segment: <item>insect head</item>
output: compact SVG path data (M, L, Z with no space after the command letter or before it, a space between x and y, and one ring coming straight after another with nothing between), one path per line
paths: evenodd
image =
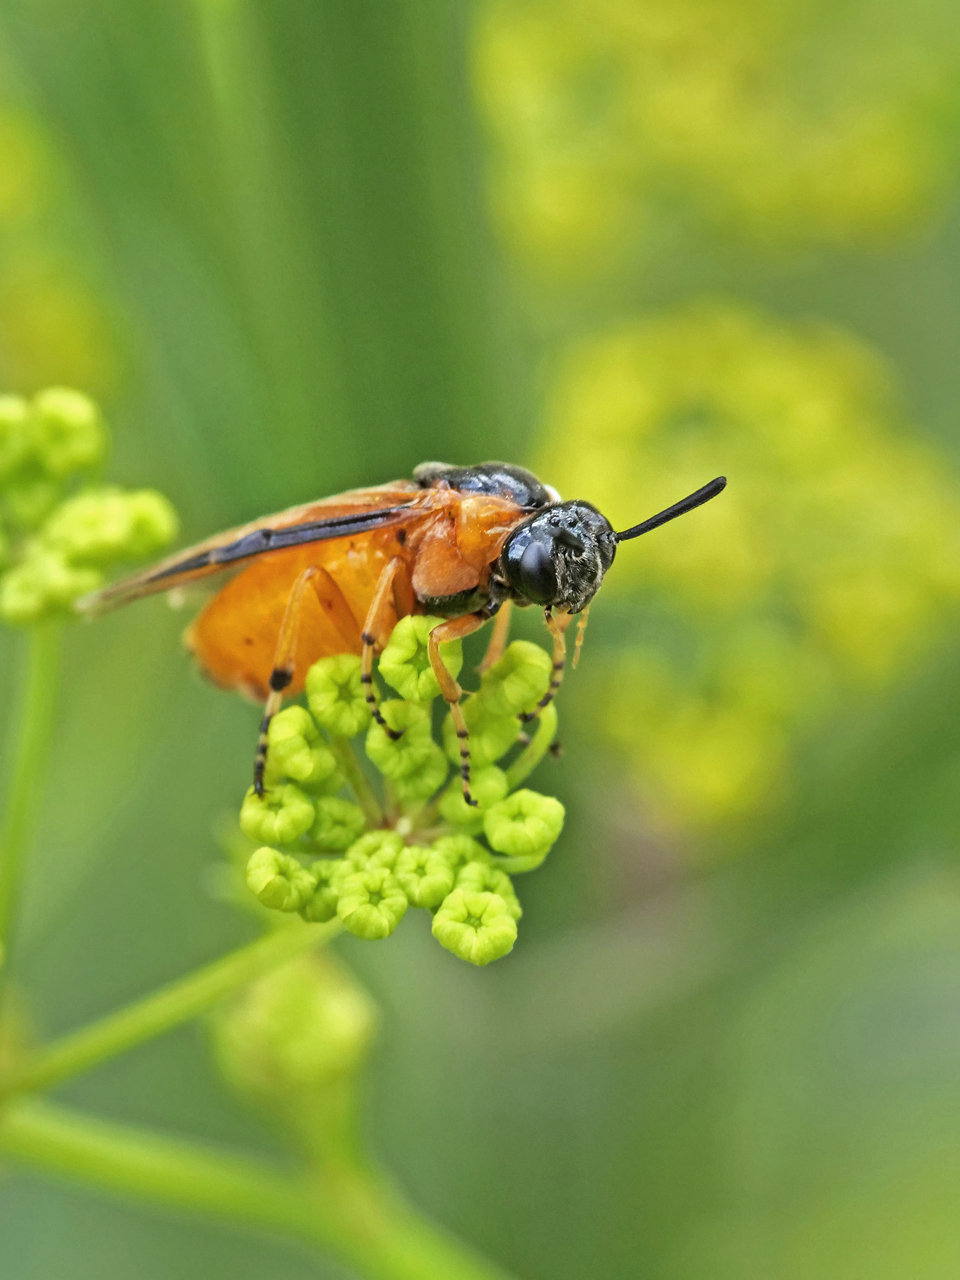
M592 600L613 562L618 544L641 535L695 508L720 493L727 483L725 477L719 477L686 498L638 525L618 533L601 513L588 502L577 500L552 504L523 521L507 538L500 556L499 569L512 597L520 604L529 603L573 613L581 612Z

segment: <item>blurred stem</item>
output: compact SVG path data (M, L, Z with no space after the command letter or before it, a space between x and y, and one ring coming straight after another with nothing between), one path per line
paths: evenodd
M374 828L380 827L383 822L383 812L377 797L358 760L350 739L332 736L330 740L330 745L365 816L369 827Z
M0 969L4 965L23 869L24 856L30 824L34 812L53 728L61 649L62 624L48 623L31 628L28 634L25 677L14 731L11 776L5 799L4 814L0 822Z
M520 785L538 765L549 749L556 732L558 721L557 709L552 702L544 710L539 718L537 731L529 744L506 771L509 788L511 791Z
M338 921L320 925L295 923L281 928L130 1005L33 1053L0 1079L0 1099L13 1093L45 1089L161 1034L203 1013L220 999L301 954L332 939L340 929Z
M451 1238L401 1200L375 1173L352 1165L331 1166L312 1179L286 1177L263 1163L164 1135L81 1115L43 1101L24 1100L8 1104L0 1116L0 1154L119 1195L232 1222L244 1227L257 1226L332 1252L373 1280L507 1280L506 1274Z

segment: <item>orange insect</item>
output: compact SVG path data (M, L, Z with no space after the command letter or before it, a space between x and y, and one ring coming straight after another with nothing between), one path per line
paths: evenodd
M573 616L581 613L581 637L586 610L613 561L618 543L638 536L715 497L727 483L722 476L645 522L620 533L587 501L565 501L526 470L497 462L466 468L428 462L415 469L413 480L356 490L287 510L212 538L77 602L78 610L89 616L214 574L235 573L202 610L186 634L187 644L201 668L215 683L265 703L254 773L254 787L262 795L269 723L286 695L300 692L310 665L322 657L343 653L360 654L366 697L375 718L391 736L399 736L385 724L376 702L372 674L374 653L383 650L398 619L414 613L446 617L430 634L429 657L459 736L464 794L471 804L468 732L460 706L461 688L440 660L439 644L469 635L498 614L483 667L497 660L506 643L510 604L542 606L554 643L554 675L539 708L547 706L560 686L565 662L565 632Z

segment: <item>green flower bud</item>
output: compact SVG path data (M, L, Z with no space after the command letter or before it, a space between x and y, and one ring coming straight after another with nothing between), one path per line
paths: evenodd
M0 398L0 483L16 472L33 456L38 439L36 423L27 403L22 397L3 394Z
M340 780L336 758L323 741L310 714L301 706L290 706L273 716L268 729L268 776L289 778L304 787L328 789L325 784L334 779Z
M530 869L541 861L562 831L565 814L564 806L557 800L523 788L491 807L484 816L484 829L488 842L496 852L530 862L532 866L513 869Z
M419 772L434 759L437 747L432 738L429 706L392 699L381 704L380 711L389 728L402 733L401 737L394 739L389 736L381 725L375 721L369 727L365 743L367 755L381 773L391 780L405 778Z
M479 694L465 700L462 704L463 713L470 736L469 744L472 768L479 771L494 763L514 746L519 734L519 726L515 715L498 713L491 710ZM444 746L448 756L454 763L459 763L460 742L457 738L452 716L448 714L443 725Z
M384 866L375 866L346 876L336 882L339 892L337 914L347 929L358 936L370 940L387 937L393 932L407 909L408 900L399 881Z
M403 838L395 831L379 830L366 833L353 843L346 852L347 873L370 869L383 868L392 871L404 846Z
M494 893L465 891L458 888L453 890L443 902L433 919L432 931L440 944L460 958L476 965L485 965L509 953L517 937L517 924L503 899Z
M522 640L512 641L500 659L485 672L482 678L481 699L491 712L502 715L515 715L533 710L546 693L551 679L552 657L538 645Z
M307 921L324 923L336 917L339 893L334 881L336 873L341 864L342 859L321 859L312 863L309 870L315 881L316 885L314 893L300 908L300 914Z
M364 814L358 805L345 799L329 796L317 799L314 805L316 819L309 836L320 849L341 851L350 847L364 831L366 823Z
M252 853L246 868L246 885L264 906L286 912L299 911L314 895L317 885L316 878L294 858L267 847L263 847Z
M397 860L395 874L411 905L422 908L432 909L438 906L454 887L454 872L448 859L429 846L409 846L402 851Z
M443 857L455 872L462 866L468 863L489 860L490 856L485 848L468 835L459 833L438 838L431 847L433 853Z
M371 718L361 681L361 658L351 654L342 654L319 660L308 671L306 679L306 693L310 710L319 725L334 735L349 738L361 733Z
M437 792L446 780L450 767L442 748L433 742L433 750L419 769L408 775L393 780L392 787L397 800L404 805L413 805L422 803Z
M364 1060L376 1027L376 1007L357 981L328 951L298 957L249 985L214 1016L214 1031L218 1060L229 1082L245 1095L259 1102L288 1107L299 1121L305 1094L324 1094L335 1079L354 1073Z
M97 406L88 397L77 391L63 388L50 388L39 393L32 399L31 406L39 431L37 454L45 470L52 476L62 477L72 472L95 465L104 457L107 445L106 428Z
M69 607L75 599L100 586L103 579L99 569L72 567L58 551L46 551L34 545L28 552L24 559L0 577L0 618L13 625L32 624Z
M166 497L156 490L146 489L125 493L130 526L123 554L124 559L143 559L154 555L174 540L179 530L179 519L175 509Z
M35 530L55 507L61 492L59 483L30 473L28 468L28 473L9 485L4 494L3 503L4 515L11 524L22 530Z
M503 799L508 791L507 777L503 770L493 765L472 772L470 783L471 797L478 803L476 808L468 806L464 799L461 779L456 775L439 801L439 812L446 821L473 833L479 833L483 828L483 814L492 805Z
M315 805L296 785L289 784L268 789L261 798L252 787L247 792L241 808L239 820L241 828L250 839L261 841L268 841L274 844L290 844L308 831L315 822Z
M489 892L498 895L504 902L509 913L517 921L522 915L522 910L512 882L507 874L502 870L493 866L488 859L467 862L456 874L455 886L466 892Z
M434 627L440 625L444 619L428 616L407 616L397 623L379 660L378 669L382 678L406 700L414 702L428 701L438 696L440 688L429 661L428 638ZM440 656L450 674L456 679L462 666L462 642L458 640L441 644Z
M161 494L146 490L129 494L116 487L103 487L84 491L60 505L47 521L41 533L43 544L60 552L72 563L102 565L115 561L139 558L159 551L176 534L177 520L172 507Z

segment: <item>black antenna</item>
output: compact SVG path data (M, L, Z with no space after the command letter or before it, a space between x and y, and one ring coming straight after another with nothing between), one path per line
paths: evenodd
M648 532L698 507L718 495L725 487L727 482L726 477L720 476L680 501L632 528L615 534L618 542L632 539Z

